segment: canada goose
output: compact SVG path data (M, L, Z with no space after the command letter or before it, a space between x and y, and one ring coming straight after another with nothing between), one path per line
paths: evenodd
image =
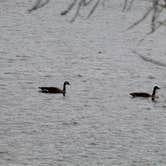
M71 84L67 81L65 81L63 85L63 90L56 87L39 87L40 91L40 92L45 93L62 93L64 97L66 93L66 85L70 85Z
M133 97L147 97L145 98L151 97L152 99L153 100L154 100L156 96L155 97L156 91L156 90L161 89L157 86L154 86L152 94L151 94L144 92L134 92L129 94Z

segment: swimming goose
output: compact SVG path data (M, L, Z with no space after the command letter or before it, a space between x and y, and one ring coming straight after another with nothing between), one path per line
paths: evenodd
M56 87L39 87L40 91L40 92L45 93L62 93L64 97L66 93L66 85L70 85L71 84L67 81L65 81L63 85L63 89L60 89Z
M133 97L147 97L145 98L151 97L152 99L153 100L154 100L156 96L155 97L156 91L156 90L161 89L157 86L154 86L152 94L151 94L144 92L134 92L129 94Z

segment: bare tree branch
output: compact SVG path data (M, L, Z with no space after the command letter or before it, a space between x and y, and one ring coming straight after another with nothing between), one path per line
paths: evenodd
M153 9L153 7L152 7L149 9L148 10L143 16L143 17L130 26L126 29L128 30L131 29L140 23L145 19L146 19L146 18L150 13Z
M152 5L140 19L133 24L127 28L127 30L131 29L138 25L139 24L143 21L149 16L151 17L151 31L147 34L150 34L154 32L162 25L165 25L164 23L162 24L162 21L160 21L161 17L160 18L161 14L165 11L163 10L166 9L166 0L153 0L151 1ZM124 5L123 9L127 8L128 0L126 0L124 1ZM130 1L130 6L132 6L132 4L134 0Z
M44 6L48 3L49 3L50 0L46 0L43 4L42 1L43 0L37 0L33 7L27 11L30 13L33 11L43 7Z
M88 6L90 3L94 1L95 0L90 0L86 2L86 0L83 0L83 4L84 6Z
M166 67L166 64L160 61L157 61L151 58L146 57L142 55L134 50L132 52L137 55L143 60L147 62L151 63L158 66L165 67Z
M74 0L68 7L65 11L61 12L61 15L66 15L71 9L72 11L72 9L75 5L77 1L78 0Z
M129 6L127 10L130 10L135 0L132 0L129 4Z
M76 18L79 14L80 10L84 0L81 0L78 4L78 6L76 10L76 12L74 16L71 20L70 22L74 22Z
M98 5L100 1L101 0L98 0L91 10L87 17L88 18L93 14Z
M163 13L165 10L163 9L166 9L166 0L151 0L147 2L151 3L149 4L151 5L140 19L135 22L130 26L126 29L128 30L133 28L142 22L149 16L151 17L151 31L147 34L150 34L154 32L161 26L165 26L165 21L163 22L161 21L161 17L163 21ZM91 8L89 12L88 10L87 17L86 16L87 20L94 12L98 6L101 1L104 2L104 0L72 0L71 4L68 5L67 9L61 12L61 15L67 15L70 11L75 10L74 13L75 11L74 15L70 21L70 22L74 22L78 16L81 16L81 10L83 10L83 8ZM36 0L36 2L31 9L28 10L29 14L30 13L33 11L43 7L47 4L48 4L50 0ZM123 12L126 8L127 12L132 6L135 1L136 0L124 0Z
M151 31L154 32L156 27L156 22L158 11L158 0L153 0L153 12L151 24Z
M73 0L73 2L69 5L67 9L62 12L61 11L61 15L66 15L75 7L76 7L76 11L73 17L70 21L70 22L74 22L77 17L79 16L81 9L82 8L84 8L88 6L93 2L95 2L95 0L87 0L89 1L85 0ZM94 4L87 17L88 18L93 14L98 5L101 0L97 0L95 4Z
M131 0L128 5L128 0L125 0L124 5L122 11L126 10L124 9L130 10L134 1L135 0ZM127 6L128 6L128 7L127 8Z
M124 2L123 11L126 9L128 0L125 0Z

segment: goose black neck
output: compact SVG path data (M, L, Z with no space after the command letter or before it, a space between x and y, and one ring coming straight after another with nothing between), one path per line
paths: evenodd
M66 83L64 83L63 88L63 94L65 97L66 89Z
M154 97L156 93L156 90L158 89L154 88L153 91L152 96Z

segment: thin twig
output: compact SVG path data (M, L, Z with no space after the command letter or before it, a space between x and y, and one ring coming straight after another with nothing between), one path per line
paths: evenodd
M158 11L158 0L153 0L153 12L151 24L151 28L152 34L155 30L156 24L156 19Z
M70 21L70 22L74 22L77 17L79 16L81 8L84 7L88 7L86 6L91 5L89 4L95 1L93 0L73 0L73 1L68 7L65 11L61 12L61 15L67 15L76 5L76 11L73 17ZM101 0L97 0L97 1L92 8L89 13L87 17L88 18L93 14L98 5L100 1Z
M152 0L152 7L148 9L144 15L137 21L126 29L128 30L134 28L136 26L146 19L149 15L151 16L151 31L148 33L147 33L148 35L156 31L162 24L159 23L159 21L160 17L164 10L162 9L166 9L166 0ZM128 0L125 0L124 5L125 7L127 4ZM130 3L130 7L131 7L134 0L131 0ZM150 14L151 13L151 15Z
M90 0L86 2L86 0L83 0L83 5L86 6L90 4L90 3L94 1L95 0Z
M74 16L71 20L70 22L72 23L72 21L73 23L79 14L80 10L80 9L82 5L83 1L81 0L78 4L78 6L76 12Z
M124 5L122 10L124 11L126 9L128 0L125 0Z
M131 0L128 5L128 0L125 0L124 3L122 11L124 11L126 8L127 11L131 9L132 3L133 5L134 0ZM128 6L128 7L127 8L127 6Z
M150 63L157 65L157 66L166 67L166 64L159 61L157 61L151 58L146 57L142 55L134 50L132 52L137 55L143 60Z
M155 17L156 21L155 19L155 25L154 26L152 25L151 31L147 33L149 35L153 33L163 25L164 25L163 22L165 21L159 22L161 21L157 21L157 20L161 13L163 9L162 7L160 10L160 13L159 11Z
M150 13L153 9L153 7L149 8L147 12L143 15L143 17L130 26L126 29L128 30L131 29L139 24L145 19L146 19L146 18Z
M48 3L49 3L50 0L47 0L43 3L40 2L43 0L37 0L33 7L27 11L30 13L33 11L43 7L44 6Z
M134 2L134 0L133 0L129 3L128 7L129 6L127 10L130 10Z
M61 15L66 15L71 9L72 11L72 9L75 5L77 1L78 0L73 0L73 1L68 7L65 11L61 12Z
M101 0L98 0L91 10L87 17L88 18L93 14L98 5L100 1Z

